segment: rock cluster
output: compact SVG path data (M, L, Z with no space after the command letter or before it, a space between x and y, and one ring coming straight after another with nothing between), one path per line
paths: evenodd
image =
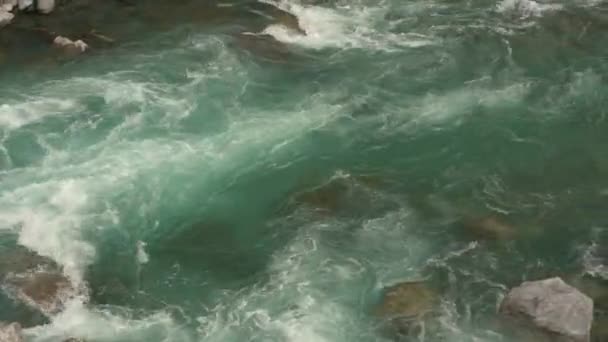
M55 0L0 0L0 28L1 28L11 23L15 18L15 12L35 12L43 14L50 14L55 8ZM71 39L61 36L56 36L53 41L53 45L66 55L71 56L80 54L88 50L88 45L81 40L72 41Z

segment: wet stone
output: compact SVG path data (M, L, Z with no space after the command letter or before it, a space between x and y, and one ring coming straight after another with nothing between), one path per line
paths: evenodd
M268 3L258 2L250 4L252 12L259 13L272 19L272 23L281 25L287 28L292 31L296 32L303 35L306 35L306 31L301 27L299 20L297 16L287 11Z
M71 39L61 36L57 36L53 41L53 45L63 53L67 56L76 56L85 52L88 50L88 45L81 40L72 41Z
M436 292L428 287L426 283L422 282L403 282L390 287L384 290L384 294L381 302L376 309L376 314L384 321L389 323L387 328L401 335L411 335L415 333L421 322L427 318L435 311L438 304L438 296Z
M248 52L257 57L270 62L279 63L284 63L289 60L292 55L292 53L287 45L278 41L269 35L261 34L256 34L242 33L234 36L234 41L237 48Z

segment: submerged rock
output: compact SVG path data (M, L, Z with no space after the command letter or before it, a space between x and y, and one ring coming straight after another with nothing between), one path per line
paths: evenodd
M253 12L257 12L262 14L267 17L270 17L275 23L283 26L290 30L306 36L306 32L301 26L298 17L292 13L288 11L275 6L273 4L262 2L255 2L250 5Z
M517 234L515 227L505 222L500 218L494 215L487 215L489 216L477 217L470 217L462 220L462 225L466 232L478 239L499 240L507 240L515 238Z
M436 292L432 290L423 282L418 281L416 282L406 282L400 283L385 289L383 298L379 306L377 307L376 312L382 319L388 321L391 329L395 330L400 334L409 334L426 318L435 310L438 303L438 296Z
M593 301L575 288L566 284L561 278L551 278L545 280L526 282L510 291L501 303L499 311L503 315L537 329L550 337L553 341L576 342L590 342L590 332L593 320Z
M22 336L21 326L17 323L13 323L9 324L0 322L0 342L23 342L24 340Z
M235 35L235 42L238 48L245 50L256 56L268 61L278 63L284 63L288 61L292 55L292 53L287 45L278 41L269 35L261 34L254 34L243 33Z
M304 35L308 34L300 25L298 17L288 12L284 11L276 11L274 15L275 20L281 25L285 26L290 30L298 33Z
M306 204L314 208L330 212L333 212L339 209L343 200L346 196L349 190L348 184L342 179L332 179L332 180L315 188L298 194L294 198L296 203Z
M386 184L385 180L377 176L369 175L354 175L340 171L335 173L332 177L317 185L294 193L290 198L289 203L290 207L296 206L305 206L323 214L332 214L345 213L349 215L353 213L366 213L371 211L382 210L389 208L394 208L398 205L390 195L387 195L381 190Z
M65 54L69 56L73 56L81 54L88 50L88 46L84 41L80 40L73 41L65 37L58 36L53 40L53 45L57 48L61 49Z

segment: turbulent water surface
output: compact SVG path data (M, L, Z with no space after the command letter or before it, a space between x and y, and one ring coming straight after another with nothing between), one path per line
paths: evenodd
M204 9L148 8L148 24L168 11L190 20L164 22L116 46L73 59L52 62L7 60L0 68L0 243L5 254L21 245L55 261L75 286L89 289L67 301L64 311L39 318L4 292L0 297L0 321L23 320L28 341L60 341L73 335L91 341L337 341L391 341L374 312L384 287L403 281L424 280L440 290L434 323L413 339L427 341L511 341L497 326L496 307L507 289L527 279L585 274L608 280L606 202L608 194L608 2L595 0L544 1L518 0L370 0L290 1L257 3L247 2L206 3ZM515 228L518 237L501 241L476 239L461 229L462 217L497 216ZM282 21L258 20L269 5L296 15L306 37L286 27ZM138 27L137 17L123 26Z

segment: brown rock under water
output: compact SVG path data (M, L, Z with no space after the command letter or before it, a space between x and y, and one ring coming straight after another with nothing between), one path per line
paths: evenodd
M62 309L65 300L77 292L67 277L61 271L58 265L51 260L26 249L22 247L16 247L9 250L4 250L0 252L0 275L1 273L0 283L2 290L17 300L40 311L47 316L56 313Z
M489 216L477 217L471 217L463 219L461 223L466 232L477 239L496 240L508 240L513 239L518 235L515 227L507 223L502 219L494 215L487 215Z
M257 34L239 33L241 34L234 35L236 47L243 50L247 51L255 56L267 61L277 63L285 63L292 57L292 53L287 45L274 39L272 36L264 34Z
M416 327L436 309L438 302L438 294L421 281L414 282L405 282L397 284L385 289L383 298L375 312L380 318L389 322L389 328L400 334L411 334Z

